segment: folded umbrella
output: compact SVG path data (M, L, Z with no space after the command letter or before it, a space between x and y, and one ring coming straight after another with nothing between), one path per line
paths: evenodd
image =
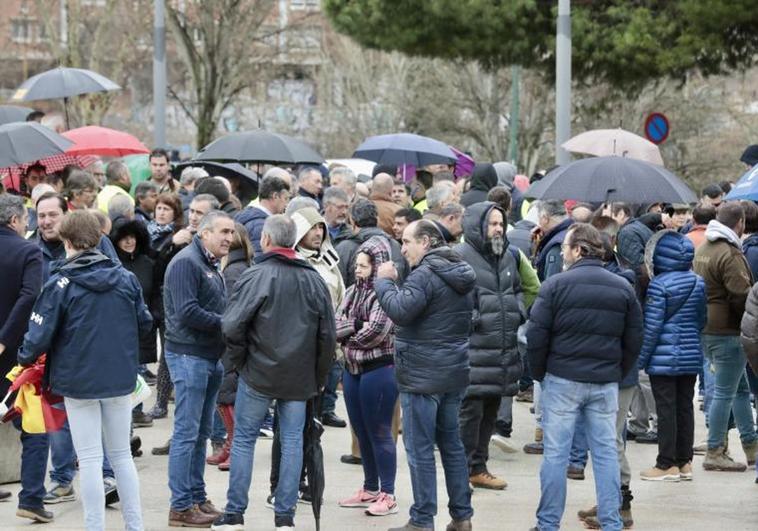
M30 108L12 105L0 105L0 125L15 122L24 122L29 114L34 110Z
M600 129L588 131L575 136L562 144L561 146L569 152L587 154L600 157L607 156L613 156L626 157L644 161L663 166L663 160L658 146L643 137L622 129Z
M276 164L324 164L324 158L316 151L304 142L289 136L258 129L250 131L235 133L222 137L205 146L196 156L196 160L231 162L246 162Z
M745 200L758 201L758 164L752 167L752 168L742 175L736 184L732 188L730 192L725 196L724 200Z
M367 138L354 152L353 157L366 159L381 164L400 166L404 164L412 164L419 168L432 164L454 164L457 160L456 154L444 143L434 139L410 133L400 133L396 134L379 135Z
M67 149L66 153L70 155L96 155L118 157L135 154L147 154L151 151L136 137L128 133L98 126L87 126L70 130L61 134L75 144Z
M688 186L672 173L661 166L635 159L613 156L582 159L557 168L530 186L524 197L547 200L573 200L598 203L615 201L642 204L658 202L677 203L695 203L698 197Z
M317 397L308 401L306 412L305 440L303 461L305 466L309 492L311 499L312 510L314 517L316 530L320 531L320 517L325 487L324 461L321 443L321 436L324 430L323 426L316 416L319 409Z

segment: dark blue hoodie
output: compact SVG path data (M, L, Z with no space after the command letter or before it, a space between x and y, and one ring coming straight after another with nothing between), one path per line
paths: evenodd
M47 353L47 380L54 393L66 397L81 399L111 398L132 393L136 382L140 335L150 332L152 325L152 318L143 301L140 286L135 276L96 250L89 250L56 265L35 304L18 358L20 364L32 364L42 353Z
M260 243L263 227L269 214L265 211L258 207L247 207L237 214L235 221L243 225L247 229L248 235L254 249L255 255L263 254Z

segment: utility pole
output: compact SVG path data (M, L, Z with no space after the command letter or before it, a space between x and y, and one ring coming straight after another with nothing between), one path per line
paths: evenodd
M558 0L558 7L556 50L556 106L555 129L555 162L559 165L567 164L570 160L570 154L560 146L570 138L571 132L571 29L570 0Z
M518 167L518 137L520 121L520 83L521 65L512 65L511 70L511 101L509 127L510 136L509 143L509 159L511 163Z
M162 148L166 147L166 128L165 124L166 92L166 43L165 10L164 0L154 0L154 47L153 70L153 94L154 116L154 146Z

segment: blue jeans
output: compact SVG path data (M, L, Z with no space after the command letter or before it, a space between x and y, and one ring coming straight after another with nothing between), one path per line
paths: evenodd
M464 447L459 432L459 409L466 389L451 392L432 394L400 393L400 400L402 411L403 437L411 479L414 502L410 509L410 522L419 527L434 527L434 518L437 512L436 464L434 454L435 442L439 450L444 471L449 502L448 506L451 517L457 521L470 519L473 514L469 486L468 465Z
M394 494L397 465L395 442L392 435L392 419L398 395L394 366L386 366L353 376L346 370L343 375L344 396L349 419L359 443L364 474L364 491L379 491L381 479L381 491L390 494Z
M758 439L752 414L749 391L745 372L746 358L738 336L717 336L703 334L704 354L709 358L714 375L714 389L709 414L708 449L722 448L727 433L730 413L732 411L743 444L750 444Z
M336 391L343 371L341 363L335 360L330 368L324 388L322 392L321 403L321 414L334 413L338 396Z
M68 419L67 418L60 430L49 433L50 445L50 454L52 467L50 471L50 480L54 483L61 485L67 486L71 484L76 474L76 465L77 457L71 435ZM102 476L105 477L114 478L114 473L109 461L107 455L103 455Z
M204 475L207 441L210 436L218 392L222 381L223 369L221 362L189 355L185 355L166 351L165 356L171 379L175 387L175 404L174 425L170 448L168 472L171 495L170 505L173 510L183 511L197 504L203 504L207 499L204 480Z
M232 446L229 484L225 512L235 514L244 514L249 502L248 494L251 482L255 448L260 428L272 402L273 398L261 394L249 387L240 377L235 402L235 422ZM275 515L294 517L298 494L303 458L303 432L306 414L306 401L288 401L277 399L276 406L281 448L281 457L274 509Z
M541 497L537 513L539 531L555 531L559 529L566 502L566 471L577 419L583 418L594 470L598 507L598 517L603 529L607 531L620 531L623 526L619 515L620 499L620 475L616 442L616 419L618 407L618 383L596 384L576 382L547 373L542 383L544 450L543 460L540 472Z
M81 475L80 482L86 529L90 531L98 531L105 528L105 496L102 483L102 466L105 448L115 467L121 509L127 531L143 531L143 526L140 496L139 481L130 448L131 406L131 394L118 397L86 400L64 398L72 430L72 437L79 459Z
M226 430L220 415L217 408L214 412L212 427L212 430L210 438L213 443L223 444L225 440L227 435Z
M45 481L49 444L49 438L47 433L33 434L25 432L21 430L21 419L17 418L13 422L15 427L22 432L20 437L22 445L21 466L20 472L22 489L18 495L18 508L35 509L44 508L43 499L46 493Z
M713 395L715 380L714 374L711 368L711 360L705 351L703 359L703 379L704 395L703 408L706 427L709 427L709 413Z

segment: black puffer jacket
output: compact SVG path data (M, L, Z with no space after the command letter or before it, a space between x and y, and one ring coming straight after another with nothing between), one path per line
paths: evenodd
M513 254L506 249L499 257L492 253L486 237L488 219L494 209L504 214L501 208L490 202L480 202L466 209L463 222L465 242L454 248L474 270L476 274L475 303L473 329L469 344L469 354L471 370L467 397L514 396L518 391L518 380L523 372L517 344L517 329L525 320L526 313L524 305L517 262Z
M238 248L230 251L226 265L222 272L226 286L227 298L230 300L236 284L242 273L250 267L250 263L246 258L244 249ZM235 402L238 380L238 373L230 362L228 350L222 357L222 363L224 367L224 375L217 399L217 403L222 404L234 404Z
M427 253L401 286L387 279L376 279L375 288L382 309L398 327L395 344L396 348L396 374L400 391L411 393L430 394L457 391L469 385L469 362L468 349L474 303L473 290L476 278L474 270L456 253L448 247L440 247Z

